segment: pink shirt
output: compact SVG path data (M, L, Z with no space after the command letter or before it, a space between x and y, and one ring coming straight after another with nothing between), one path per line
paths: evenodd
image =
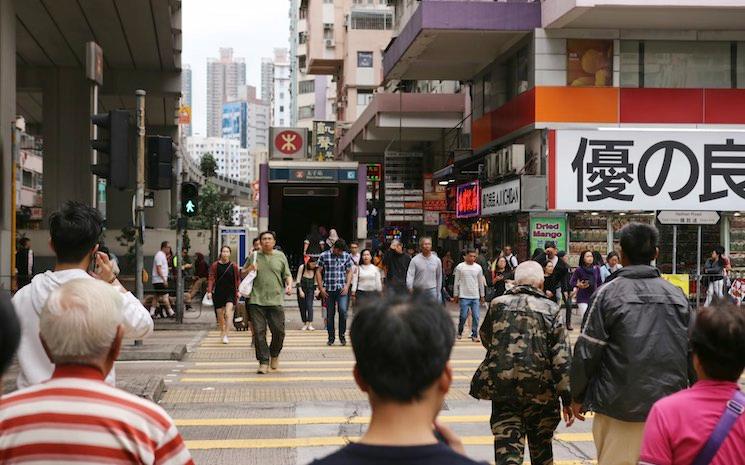
M693 387L664 398L656 402L651 410L646 423L639 465L691 465L697 454L701 450L713 431L726 407L726 402L731 399L735 390L739 388L736 382L714 381L698 381ZM709 465L731 465L743 463L745 455L745 416L741 416Z

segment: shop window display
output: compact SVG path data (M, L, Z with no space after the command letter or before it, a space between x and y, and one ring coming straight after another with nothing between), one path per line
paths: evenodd
M604 257L608 252L608 215L576 214L570 215L570 237L569 252L570 256L569 260L570 266L574 267L578 266L579 260L579 254L584 250L599 251Z
M613 214L611 221L611 225L613 232L613 248L617 253L621 252L619 234L621 229L628 224L632 222L650 224L654 224L655 220L655 216L654 213L642 213L640 214L625 214L627 215Z
M731 266L739 271L745 271L745 217L741 216L734 216L729 218L730 226L730 250L726 251L731 260Z
M697 269L698 225L677 225L677 273L695 276ZM660 248L657 266L664 273L672 273L672 261L673 229L672 225L663 225L657 222L656 226L660 233ZM721 244L720 233L721 224L702 226L701 268L714 247Z

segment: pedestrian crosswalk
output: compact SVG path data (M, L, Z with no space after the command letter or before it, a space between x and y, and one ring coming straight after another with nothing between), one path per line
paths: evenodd
M231 332L229 344L223 344L218 332L212 331L198 344L185 362L171 374L162 404L172 415L197 463L225 463L226 458L240 456L243 463L308 463L360 438L370 420L370 410L365 396L357 387L352 374L354 359L351 344L326 346L326 333L287 330L278 370L265 375L256 374L257 367L250 333ZM452 353L453 385L439 420L450 425L462 439L471 458L493 462L493 438L489 427L490 403L471 399L467 394L471 379L486 351L480 343L465 339L457 341ZM556 465L583 465L593 463L592 435L587 427L581 430L562 430L555 435Z

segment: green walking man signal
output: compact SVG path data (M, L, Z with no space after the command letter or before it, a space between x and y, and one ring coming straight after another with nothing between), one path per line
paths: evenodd
M199 185L193 182L186 182L182 184L181 193L181 212L184 217L193 217L198 214L199 204Z

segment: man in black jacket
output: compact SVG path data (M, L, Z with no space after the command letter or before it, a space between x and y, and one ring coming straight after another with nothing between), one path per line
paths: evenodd
M594 411L593 434L598 456L598 465L637 465L645 421L652 406L657 400L687 387L692 376L689 363L687 335L691 316L687 299L679 288L662 279L658 270L649 264L657 258L659 234L655 227L645 224L631 223L620 231L623 269L617 271L591 298L586 315L586 324L576 343L571 370L572 411L582 421L584 411Z

